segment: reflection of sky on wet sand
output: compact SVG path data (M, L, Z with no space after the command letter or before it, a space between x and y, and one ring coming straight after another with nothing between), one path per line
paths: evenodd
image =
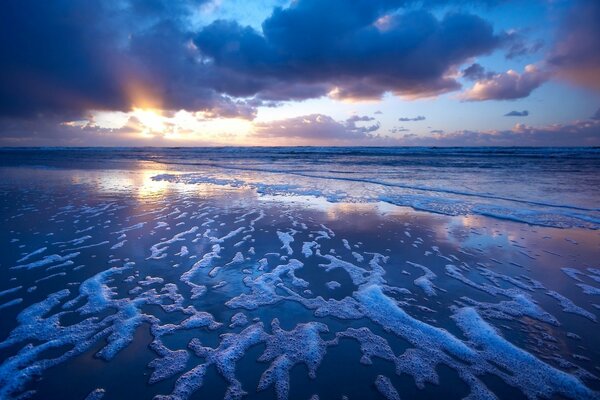
M469 265L463 274L477 284L494 283L481 274L480 268L518 278L523 275L542 282L548 290L556 290L587 310L594 311L594 296L585 295L560 269L569 266L582 269L588 266L596 267L600 232L591 230L545 228L480 216L449 216L419 211L382 202L329 202L321 197L286 194L262 194L248 186L225 186L208 183L187 184L151 179L157 175L173 172L151 163L140 163L136 169L64 169L14 168L7 172L2 188L10 196L28 196L40 188L52 195L58 208L73 201L78 204L114 203L128 206L103 219L110 233L118 229L110 225L118 221L120 227L132 225L131 217L168 206L180 213L208 204L221 216L209 235L221 236L236 226L234 215L241 215L250 209L264 209L268 215L250 239L258 254L280 250L281 244L273 231L290 229L292 220L304 221L316 230L331 229L337 235L330 241L322 241L322 254L341 254L345 251L340 240L347 239L352 246L361 243L359 251L376 251L390 257L384 277L391 283L410 290L410 300L396 294L392 296L406 311L420 320L447 329L457 336L461 333L450 319L452 307L464 305L465 297L482 302L496 303L511 300L503 295L492 296L450 277L445 271L446 264ZM558 317L563 326L544 326L543 330L560 338L556 350L532 345L540 336L539 321L526 317L510 320L488 319L506 337L523 348L545 357L557 354L568 357L576 350L575 345L563 341L566 328L575 331L583 338L578 343L594 350L600 348L599 340L587 329L592 323L572 314L564 313L556 301L540 289L528 293L540 307ZM164 260L147 260L150 246L203 221L175 220L163 231L157 229L157 215L146 215L146 226L128 234L127 251L120 256L143 260L142 278L148 274L157 274L178 283L182 270L172 266L182 263L181 257L172 254ZM221 303L247 289L239 269L229 267L220 272L220 278L227 282L226 287L211 289L210 300L204 305L221 320L228 320L231 312ZM314 319L313 313L296 303L282 303L276 307L261 309L249 315L270 320L279 313L288 330L297 320L306 317ZM319 269L317 261L306 260L299 254L294 254L306 263L305 269L315 268L317 272L301 276L310 280L314 294L326 296L331 292L323 284L336 276ZM118 359L125 364L146 365L135 355L151 358L145 350L148 342L147 332L137 331L134 342ZM412 267L407 261L425 265L438 275L434 280L437 296L433 298L426 297L414 281L424 273ZM203 255L212 247L205 241L192 243L193 234L185 242L177 243L169 252L174 253L185 243L194 254ZM239 249L233 245L237 238L224 246L221 263L228 263ZM340 275L335 277L346 286L339 292L350 297L356 288L346 276ZM89 353L73 362L83 368L87 365L103 370ZM296 238L297 253L303 241L314 240L316 233L301 232ZM93 253L94 269L106 255L98 249ZM68 239L68 231L55 232L61 240ZM101 231L94 231L94 240L103 240ZM269 259L274 263L283 263L276 254ZM343 323L324 319L330 327ZM178 346L185 347L184 339L173 340ZM499 287L511 287L506 281L499 281ZM186 340L198 334L186 332ZM7 191L19 187L23 192ZM39 231L52 227L40 226ZM183 222L190 225L176 226Z

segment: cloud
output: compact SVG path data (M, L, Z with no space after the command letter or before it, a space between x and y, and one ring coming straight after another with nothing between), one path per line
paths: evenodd
M473 63L462 71L462 77L468 80L474 81L486 79L490 79L493 77L494 73L486 71L483 66L477 63Z
M187 146L243 145L250 143L257 145L334 145L357 146L564 146L600 146L600 119L588 119L565 124L534 126L516 124L512 129L475 131L465 130L446 132L435 130L427 134L404 133L404 128L392 129L393 136L379 134L379 123L371 117L355 116L343 121L338 121L326 115L314 114L266 122L247 122L248 132L241 134L237 124L224 134L220 126L209 136L205 129L211 125L202 125L199 130L191 129L186 133L184 124L179 123L177 130L183 130L182 135L192 135L193 140L173 142L169 135L158 133L149 137L140 137L140 131L146 128L139 118L131 116L125 125L117 129L101 129L94 124L80 125L65 125L61 120L42 116L31 118L5 118L0 120L0 145L5 146L158 146ZM169 114L165 125L173 124L175 115Z
M49 115L60 114L69 119L93 109L128 111L132 106L139 105L176 109L211 110L216 113L252 116L255 111L225 96L209 84L214 76L209 68L204 68L191 41L191 35L185 20L190 17L193 9L204 1L178 0L124 0L120 2L59 0L48 2L40 2L33 0L9 0L3 2L0 14L0 35L9 39L0 41L0 116L16 117L43 113Z
M375 128L357 128L354 124L347 121L336 121L324 115L314 114L310 115L265 123L256 124L255 138L260 139L264 138L277 139L275 144L286 144L295 145L309 143L317 143L321 145L400 146L519 146L600 146L600 120L591 119L573 122L569 124L557 124L538 126L530 126L523 124L517 124L510 130L486 130L482 131L464 130L450 132L434 129L428 134L419 134L409 133L398 136L386 136L375 133ZM398 134L405 130L401 128L389 131Z
M286 143L326 143L330 144L337 143L345 143L349 144L357 142L369 141L379 136L373 133L378 130L381 125L371 117L365 116L353 116L344 121L337 121L329 116L320 114L313 114L304 116L269 122L254 123L255 131L254 136L257 138L280 139L284 139ZM367 123L366 125L359 123Z
M568 11L559 30L556 42L546 62L554 67L558 76L583 87L600 90L600 33L600 2L596 0L581 0L574 2Z
M509 70L504 73L495 74L490 77L485 77L476 81L473 87L462 94L461 98L468 101L501 100L508 100L522 98L529 96L533 90L537 88L549 79L549 73L540 70L535 66L530 64L526 66L524 71L521 75L517 71Z
M0 117L15 117L40 114L65 116L65 120L74 119L91 109L129 111L133 106L210 111L217 115L254 117L258 105L320 97L375 99L387 92L410 97L424 97L459 89L460 85L453 76L454 69L469 58L489 53L499 46L502 38L494 33L491 25L478 16L461 12L452 12L440 17L430 8L446 3L437 1L387 0L330 1L298 0L283 8L276 7L258 30L232 21L218 20L201 27L195 25L199 7L211 0L123 0L119 2L59 0L53 1L5 0L0 15L0 55Z
M400 117L398 120L401 122L421 121L422 121L426 119L424 116L418 116L416 117L411 118L409 117Z
M465 130L427 136L413 135L400 138L398 145L415 146L530 146L538 147L543 146L567 147L572 146L600 146L600 120L586 120L582 121L576 121L569 124L557 124L535 127L517 123L512 129L506 130L473 131Z
M591 118L591 119L596 120L600 120L600 107L596 112Z
M429 96L459 89L460 85L451 75L453 68L471 57L489 53L500 45L501 38L495 34L490 24L477 16L463 13L450 13L439 19L427 10L399 10L405 1L381 0L377 1L313 0L297 0L286 8L278 8L262 23L262 32L231 21L218 20L203 29L195 36L194 43L199 49L218 69L227 71L233 79L221 79L219 89L231 95L256 95L264 99L296 99L326 95L338 99L375 99L387 92L410 97Z
M514 110L516 111L511 111L505 114L504 115L504 116L511 117L522 117L530 115L528 114L530 113L527 110L519 111Z
M544 47L544 42L539 39L532 41L527 40L522 31L507 32L504 38L504 45L507 50L505 57L510 60L534 54Z
M32 117L7 117L0 119L0 146L168 146L210 146L234 144L242 145L245 136L252 126L250 121L241 118L223 119L215 119L203 112L165 111L159 114L144 110L136 110L127 113L119 112L93 112L84 119L65 122L59 115L40 115Z

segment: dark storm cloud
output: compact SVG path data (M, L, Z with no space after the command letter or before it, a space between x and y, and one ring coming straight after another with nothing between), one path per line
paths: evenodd
M572 82L585 87L600 90L600 0L577 0L572 6L565 18L555 45L548 59L548 63L556 68L558 75Z
M211 83L215 78L215 71L204 67L191 42L192 36L185 21L193 7L197 7L204 1L130 0L119 2L95 0L78 1L74 0L41 1L27 0L7 0L1 4L0 21L0 55L0 116L61 115L68 118L90 109L127 110L143 97L154 102L156 106L168 108L182 108L220 112L228 116L251 116L256 112L218 92Z
M115 33L97 23L96 17L106 12L100 1L79 2L66 0L48 1L20 0L9 0L2 3L0 14L0 55L0 114L27 114L40 111L54 111L91 106L98 103L113 107L121 107L124 103L118 81L106 64L107 60L113 57L113 50L109 44L116 40Z
M511 117L522 117L530 115L528 114L530 113L527 110L519 111L514 110L516 111L511 111L505 114L504 115L504 116Z
M299 0L287 8L276 8L262 24L262 33L232 21L217 21L197 32L192 32L187 21L192 9L204 1L126 0L120 2L61 0L52 1L8 0L3 2L0 17L0 55L0 115L9 116L44 114L77 114L90 109L128 110L141 96L153 99L157 106L170 109L221 110L229 116L252 116L254 112L231 101L230 97L255 97L254 109L262 101L272 102L313 98L328 94L335 98L375 98L388 91L409 96L425 96L458 89L460 84L446 74L469 57L487 53L499 45L501 39L493 33L491 25L475 15L452 13L438 19L428 9L443 2L425 2L426 7L418 11L401 8L412 1L398 0L360 1L334 1Z
M395 12L405 1L335 1L299 0L287 8L278 8L262 23L262 33L232 21L216 21L199 32L194 41L202 53L211 59L215 65L241 78L221 81L220 90L234 95L258 93L261 98L272 98L276 89L276 99L299 98L299 88L307 86L305 97L314 97L328 93L335 98L378 98L385 92L417 97L430 95L458 89L460 84L446 74L454 67L470 57L490 52L500 44L501 39L493 33L491 25L473 14L451 13L439 19L427 10ZM250 82L240 87L240 80ZM289 94L285 89L291 83Z
M418 121L422 121L426 119L424 116L418 116L416 117L400 117L398 120L401 122L409 122Z

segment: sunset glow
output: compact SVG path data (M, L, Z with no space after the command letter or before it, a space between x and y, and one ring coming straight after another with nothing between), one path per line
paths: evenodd
M600 0L4 0L0 2L0 318L0 400L217 400L435 400L600 399L600 23Z
M600 145L600 92L595 77L600 76L599 3L592 0L527 1L478 3L469 1L348 3L335 0L321 4L312 0L266 0L250 5L237 0L153 2L126 0L120 4L72 4L59 12L49 5L6 16L5 27L18 26L20 19L40 18L33 33L24 32L18 43L5 50L0 107L0 145L139 145L146 146L279 145L448 146L477 144L493 146L577 146ZM514 131L515 122L531 127L526 135ZM325 124L296 124L301 120L328 120ZM62 45L66 37L77 38L68 49ZM80 15L94 15L94 21L86 24ZM52 15L65 15L54 22ZM564 127L558 134L554 127Z

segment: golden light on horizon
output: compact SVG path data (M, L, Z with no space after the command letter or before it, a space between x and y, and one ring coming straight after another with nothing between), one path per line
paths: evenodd
M185 110L180 110L175 113L159 109L141 108L136 107L129 113L139 124L138 129L142 137L147 138L158 136L170 141L196 141L200 140L221 142L225 139L243 140L252 131L252 122L242 118L225 118L219 117L215 118L203 112L192 112Z
M141 135L147 137L152 137L154 133L165 134L168 128L168 123L167 118L165 118L160 110L139 108L135 108L130 112L130 116L135 117L140 124L142 128Z

